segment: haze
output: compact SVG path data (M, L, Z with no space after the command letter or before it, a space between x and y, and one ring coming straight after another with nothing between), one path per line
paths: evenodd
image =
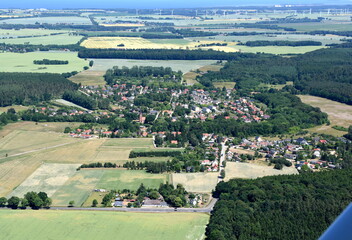
M263 1L257 0L234 0L206 1L198 0L188 1L184 0L178 1L149 0L122 1L104 0L98 1L76 0L49 1L45 0L35 0L31 1L25 0L15 0L13 1L1 1L0 8L47 8L51 9L72 8L174 8L197 7L229 6L250 5L263 5L286 4L350 4L351 0L309 0L311 1L297 0L286 1L280 0L276 1L272 0Z

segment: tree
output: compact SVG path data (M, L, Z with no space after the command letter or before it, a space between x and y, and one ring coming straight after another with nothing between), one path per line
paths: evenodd
M44 203L44 202L40 196L42 196L45 200L45 196L47 199L47 197L46 193L42 192L41 192L39 196L36 192L27 192L24 196L24 198L26 198L30 207L34 209L38 209L42 207Z
M221 170L220 174L221 178L225 178L225 170Z
M22 198L24 199L21 199L21 202L20 207L24 209L26 209L26 208L29 204L28 200L26 198Z
M181 198L180 197L176 197L173 202L173 205L176 207L182 207L183 206L183 202Z
M158 199L160 195L159 194L157 191L152 191L149 193L149 197L152 199Z
M48 208L50 207L52 203L52 199L50 198L46 198L43 204L43 207Z
M13 197L9 198L7 202L9 204L7 205L9 208L16 209L17 209L20 203L20 198L19 198L15 196L11 196Z
M67 206L71 207L74 207L75 201L71 200L70 202L69 200L69 205Z
M71 132L71 128L69 127L65 127L64 133L70 133Z
M7 201L8 200L4 197L1 197L0 200L0 207L4 207L6 205Z
M94 61L92 59L89 63L89 65L91 68L94 64Z
M97 207L98 203L98 202L95 198L92 202L92 207Z

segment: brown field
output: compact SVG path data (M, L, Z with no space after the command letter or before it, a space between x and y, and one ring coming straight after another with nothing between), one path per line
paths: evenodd
M68 79L78 84L80 83L85 86L86 86L105 85L107 83L104 81L104 77L105 71L99 71L89 70L85 70L87 71L83 71L74 76Z
M305 95L300 95L301 100L305 103L310 105L314 107L318 107L324 112L328 114L328 117L331 124L329 126L325 125L312 128L310 131L313 132L329 134L336 136L341 136L347 132L345 132L336 130L331 127L334 126L342 126L348 128L352 123L352 106L334 101L323 98L313 96Z
M259 164L250 163L228 162L227 162L225 170L225 181L227 181L233 178L237 178L252 179L265 176L278 175L294 174L298 174L298 171L293 167L284 167L283 170L277 170L273 169L273 166L257 165Z
M207 193L211 192L215 187L217 185L218 177L218 172L213 172L215 173L175 173L170 175L171 181L176 188L177 184L182 184L185 188L186 190L190 192Z

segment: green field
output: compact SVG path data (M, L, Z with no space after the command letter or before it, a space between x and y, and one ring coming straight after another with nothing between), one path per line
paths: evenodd
M37 22L41 23L56 24L86 24L90 25L92 23L91 22L88 17L76 17L71 16L67 17L44 17L24 18L18 18L12 19L0 20L0 23L15 24L34 24Z
M61 35L49 36L45 36L31 37L21 38L5 39L1 39L1 34L0 37L0 43L13 44L26 44L41 45L39 44L46 45L54 44L61 45L75 44L78 42L82 39L82 36L75 36L68 34L59 34Z
M70 31L64 30L57 30L39 29L21 29L17 30L13 29L0 29L0 38L6 37L6 38L10 37L23 36L30 36L47 35L59 33L67 33Z
M345 24L330 22L329 22L327 23L300 23L284 24L280 24L280 26L285 27L291 27L296 29L299 31L310 31L321 30L340 31L352 31L352 25L350 22L347 24L343 23Z
M74 200L76 206L81 206L87 199L94 189L119 190L128 189L136 191L142 182L146 187L157 188L159 187L160 183L165 183L168 179L168 174L150 174L143 171L133 171L118 169L83 169L78 171L52 196L53 200L53 206L67 206L70 200Z
M109 190L113 189L114 190L119 190L126 189L137 190L142 182L146 187L155 188L159 187L160 183L164 183L169 180L168 178L168 174L153 174L147 173L142 170L111 170L108 169L104 171L104 174L100 180L97 184L97 188L101 188ZM90 171L95 171L93 170L87 170Z
M32 52L28 53L0 53L0 72L35 72L42 73L46 72L53 73L63 73L75 71L82 71L84 66L89 65L86 61L77 57L77 53L73 52ZM33 64L33 60L43 60L41 59L60 60L68 60L70 64L64 65L37 65Z
M112 239L134 239L157 240L182 240L186 239L199 240L204 238L205 227L209 220L209 215L200 213L128 213L104 212L70 211L56 211L52 210L38 211L22 211L0 210L1 240L21 240L25 239L30 240L59 239L73 240L74 239L101 240Z

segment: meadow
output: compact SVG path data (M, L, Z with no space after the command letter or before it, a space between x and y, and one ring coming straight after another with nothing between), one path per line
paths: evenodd
M22 44L43 45L57 44L64 45L75 44L78 42L82 39L82 36L76 36L69 34L65 33L67 34L63 34L51 36L52 35L46 36L32 36L17 38L13 38L9 39L9 38L5 39L1 39L1 34L0 37L0 43L11 44Z
M330 134L336 136L342 136L348 132L339 131L331 127L334 126L341 126L347 128L352 124L352 106L334 101L319 97L312 96L308 95L299 95L300 99L305 103L311 105L311 106L320 108L324 112L328 114L328 118L330 122L330 125L324 125L315 127L310 129L311 132L315 132L323 134Z
M38 169L15 189L8 197L15 196L19 197L23 197L26 193L31 191L38 192L42 191L47 193L50 198L62 185L76 173L76 170L79 165L71 164L42 164Z
M27 72L46 73L44 72L53 73L63 73L75 71L82 71L84 66L88 66L88 62L83 59L77 58L77 53L73 52L30 52L28 53L0 53L0 72ZM36 65L32 62L35 60L43 60L41 59L60 60L68 60L70 64L64 65Z
M225 170L225 181L229 181L230 179L235 178L253 179L266 176L279 175L283 175L298 174L298 171L293 167L285 167L284 166L282 170L277 170L272 167L274 166L267 166L250 163L231 162L227 162Z
M219 172L215 172L213 173L175 173L170 176L171 181L176 188L177 184L179 184L183 185L187 191L201 193L208 193L212 191L215 187L217 185Z
M23 18L18 18L10 19L0 20L0 24L4 23L11 24L35 24L36 22L40 23L55 24L74 24L91 25L91 20L87 17L78 17L71 16L67 17L43 17Z
M1 235L3 240L20 240L25 239L29 240L56 239L90 239L94 240L114 238L120 239L171 240L182 240L186 239L201 240L204 238L205 227L209 220L209 215L200 213L139 213L78 211L56 211L52 210L38 211L21 211L1 210L0 215Z

